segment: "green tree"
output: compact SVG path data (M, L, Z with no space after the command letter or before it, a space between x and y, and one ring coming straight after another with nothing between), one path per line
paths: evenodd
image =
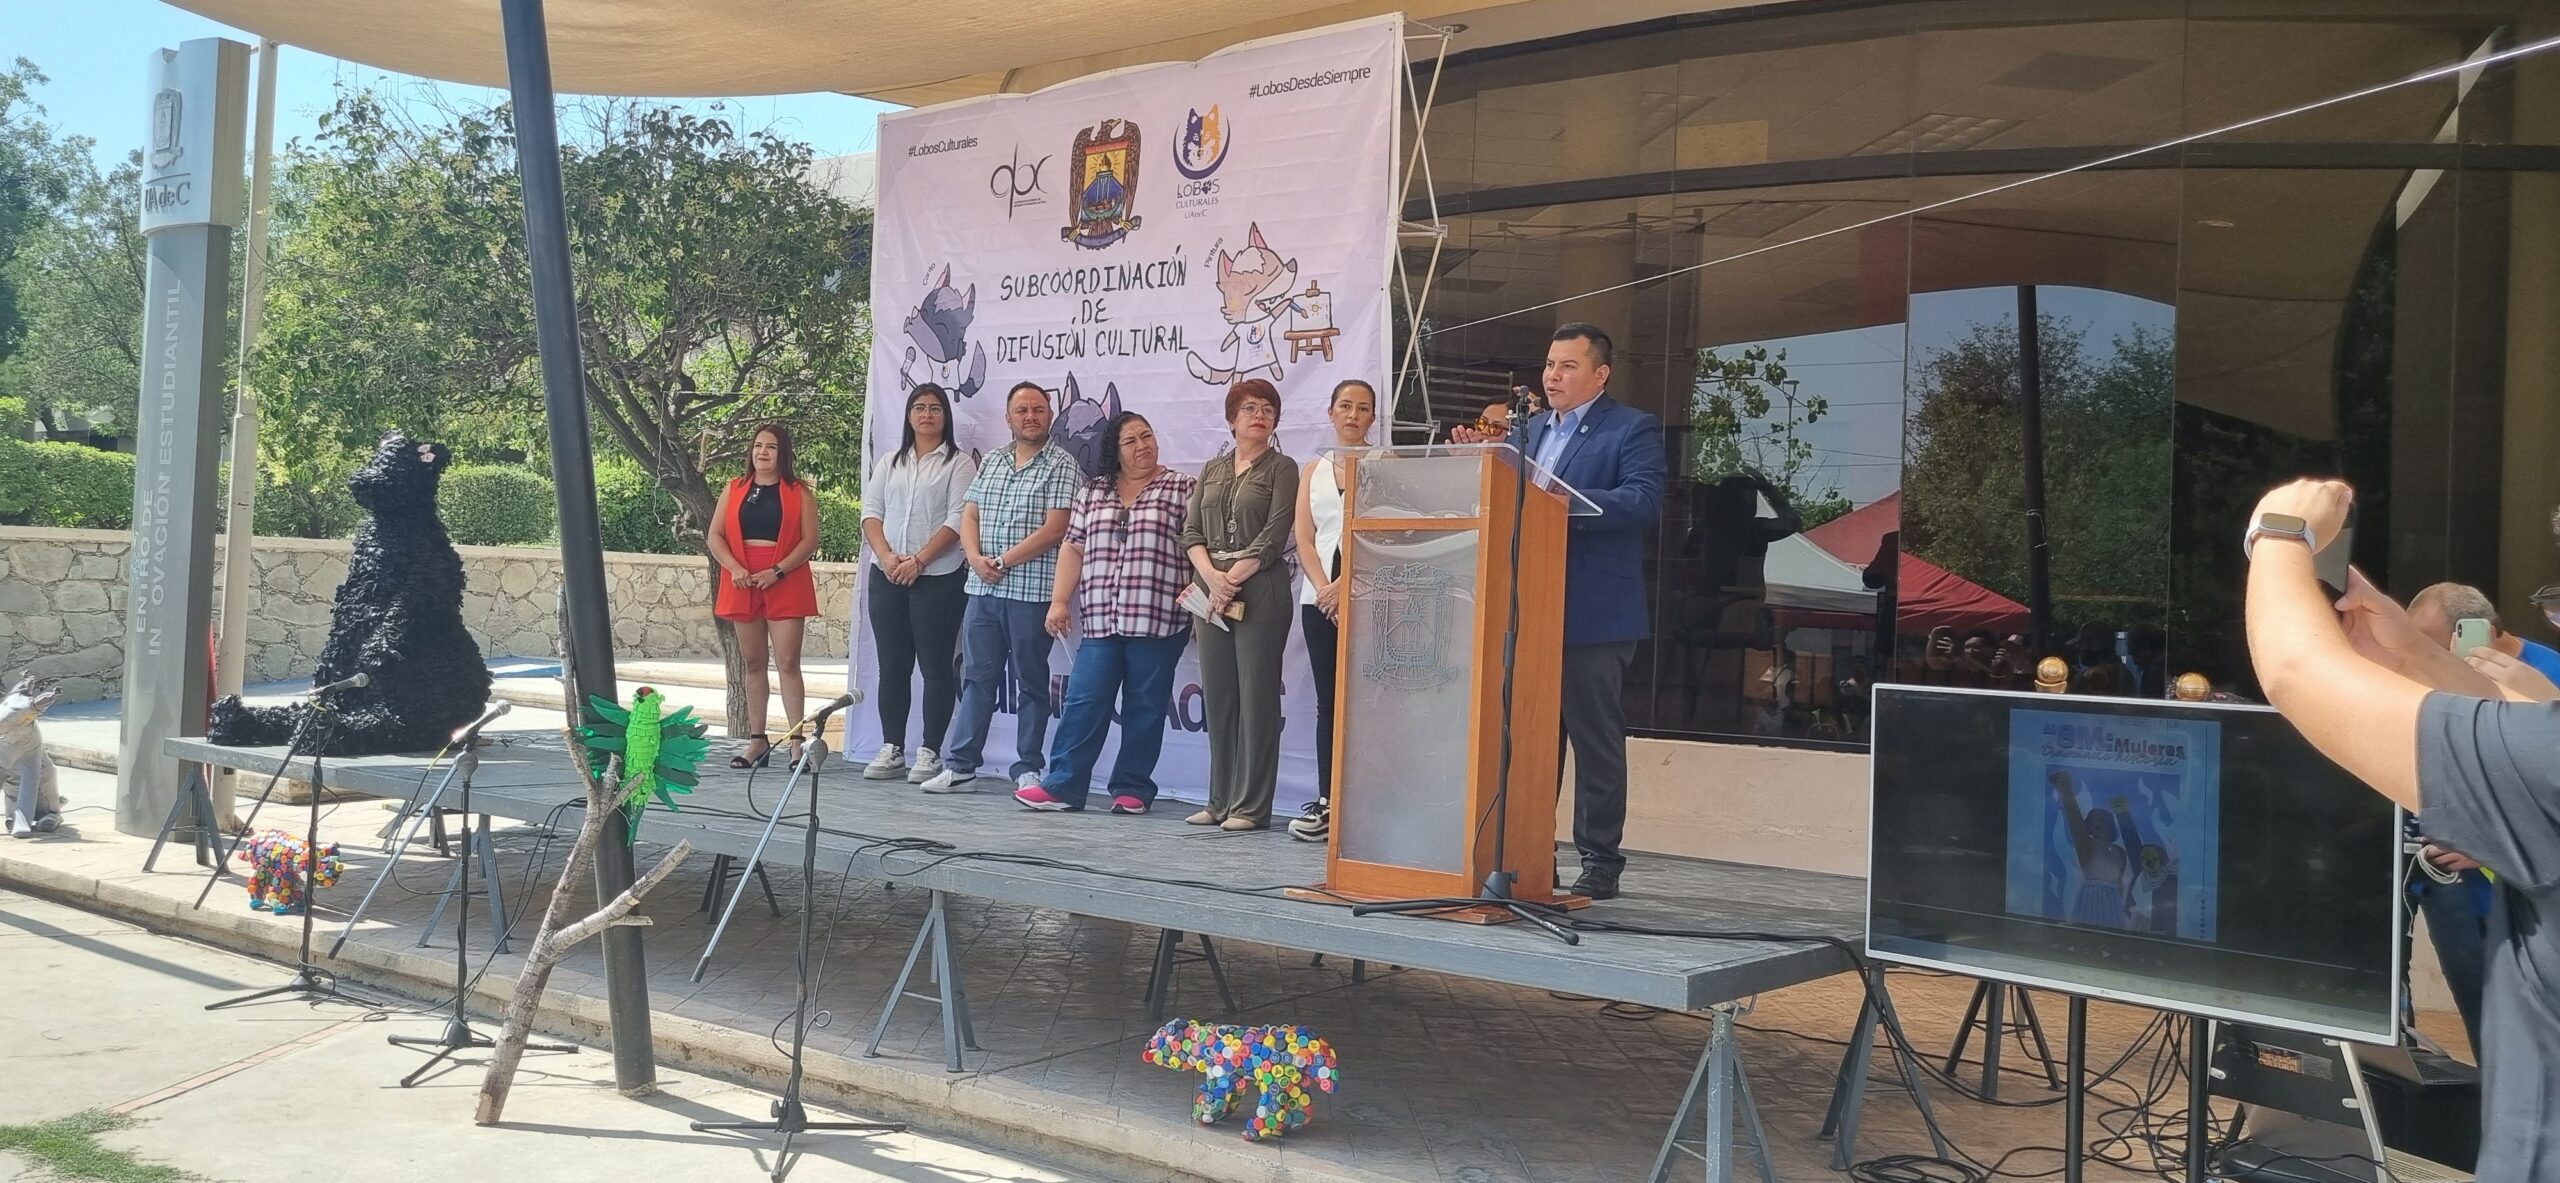
M44 109L31 98L33 89L49 81L33 61L19 56L10 69L0 73L0 265L14 259L24 238L47 221L64 194L60 166L63 155L48 126L38 119ZM0 268L0 359L9 358L25 334L21 298L14 276Z
M1803 394L1786 364L1787 352L1755 345L1729 356L1713 347L1697 350L1691 393L1691 476L1706 482L1743 472L1756 473L1785 491L1808 529L1843 515L1853 508L1835 480L1820 470L1812 442L1797 437L1797 429L1823 420L1829 409L1827 397Z
M810 473L822 483L851 484L868 350L869 215L807 181L808 149L767 131L739 133L728 122L614 100L578 107L565 122L563 169L588 406L600 435L647 472L674 501L676 535L699 546L725 477L739 469L754 426L769 419L790 423L807 453L847 467ZM538 451L539 380L513 134L504 107L440 112L422 121L368 93L345 94L289 168L277 219L283 247L273 272L259 368L267 404L297 440L352 450L390 426ZM732 662L731 722L742 719L734 639L721 627Z
M2168 335L2142 328L2114 339L2104 359L2091 359L2085 331L2047 315L2040 326L2049 579L2060 617L2077 604L2118 624L2159 623L2168 586L2174 353ZM1903 471L1905 549L2023 603L2028 599L2017 335L2013 324L1975 324L1967 336L1925 358L1919 390L1905 424L1909 461Z
M55 215L29 233L6 270L1 270L24 296L25 339L16 359L16 385L50 432L64 429L68 413L81 415L113 434L130 434L138 395L147 243L138 225L139 153L133 154L107 174L99 174L84 148L62 168L62 198ZM227 351L236 346L227 338L219 345Z

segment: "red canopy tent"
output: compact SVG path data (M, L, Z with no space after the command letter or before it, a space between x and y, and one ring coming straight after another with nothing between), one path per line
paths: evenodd
M2030 617L2026 606L1905 551L1899 551L1897 627L1906 632L1948 627L1961 633L1981 629L2003 634L2026 627ZM1875 558L1886 535L1899 530L1902 496L1899 491L1805 533L1806 538L1850 565L1863 569Z

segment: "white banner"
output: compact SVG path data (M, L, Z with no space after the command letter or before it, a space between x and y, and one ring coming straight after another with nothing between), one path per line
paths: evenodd
M1232 380L1269 378L1282 391L1281 447L1302 461L1331 440L1323 409L1336 382L1357 377L1385 390L1390 376L1389 286L1396 240L1402 17L1389 16L1234 47L1197 62L1143 67L1075 80L1029 95L994 96L882 117L878 136L879 196L871 287L876 324L866 426L875 453L899 440L906 392L927 380L953 391L959 444L990 454L1009 444L1001 407L1007 387L1028 379L1054 392L1057 440L1090 468L1103 447L1102 424L1121 409L1146 414L1162 442L1164 463L1196 473L1229 445L1222 404ZM1204 800L1208 754L1195 652L1178 674L1156 779L1166 795ZM1313 704L1301 637L1289 649L1280 809L1314 797ZM980 770L1000 773L1013 757L1012 694L1005 694ZM851 684L870 687L877 663L858 584ZM858 760L880 741L876 711L860 708L848 725L848 750ZM1054 701L1061 704L1073 646L1063 643L1050 662ZM1093 780L1099 790L1117 753L1116 727Z

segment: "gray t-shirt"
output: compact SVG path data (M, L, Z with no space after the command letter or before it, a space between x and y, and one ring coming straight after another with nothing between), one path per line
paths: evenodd
M2490 869L2498 886L2489 923L2482 1008L2483 1136L2477 1176L2484 1180L2560 1179L2560 1140L2545 1135L2560 1128L2560 923L2546 924L2544 910L2560 922L2560 704L2520 704L2433 693L2423 704L2418 731L2418 765L2424 830L2430 839L2467 853Z

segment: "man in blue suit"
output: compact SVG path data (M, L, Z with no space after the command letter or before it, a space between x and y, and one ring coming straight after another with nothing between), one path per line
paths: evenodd
M1622 696L1624 680L1638 643L1650 634L1643 561L1659 516L1666 475L1664 432L1657 418L1608 396L1613 344L1606 333L1590 323L1570 323L1553 333L1544 370L1545 410L1516 425L1511 440L1522 452L1589 499L1601 513L1570 519L1566 557L1564 665L1560 712L1575 764L1575 839L1582 870L1570 891L1600 900L1616 897L1625 860L1620 848L1627 807L1627 738Z

